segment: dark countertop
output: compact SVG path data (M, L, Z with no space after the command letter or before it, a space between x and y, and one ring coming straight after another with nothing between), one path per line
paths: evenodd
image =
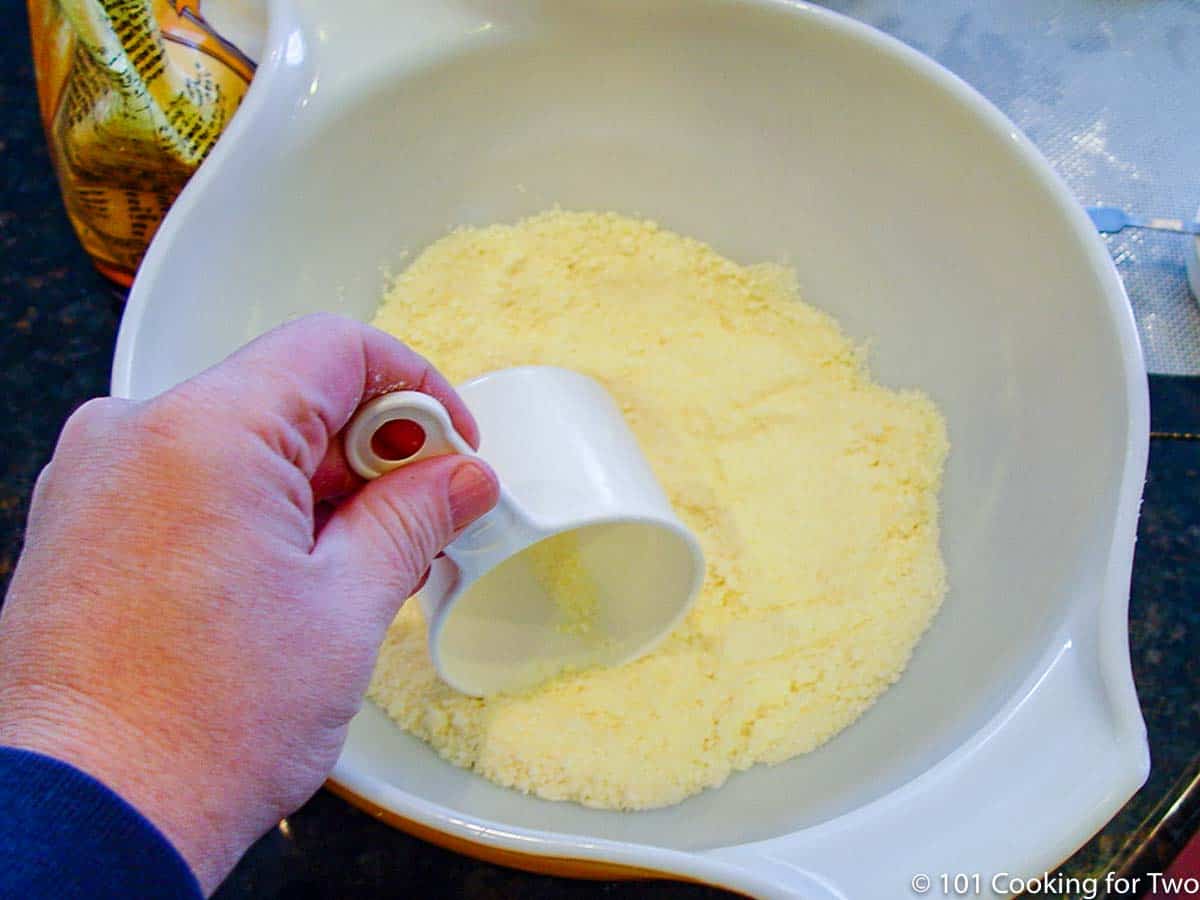
M17 0L0 0L8 26L0 31L0 114L0 405L0 444L4 449L3 476L0 480L0 577L5 587L19 551L28 499L35 476L50 455L58 429L71 410L87 398L107 392L111 353L124 295L96 274L77 244L64 215L38 121L23 7ZM1146 786L1104 830L1063 867L1067 874L1161 871L1200 821L1200 802L1186 790L1200 775L1200 664L1194 651L1200 631L1200 467L1200 416L1200 378L1154 376L1151 380L1154 432L1134 573L1130 617L1134 672L1150 736L1154 769ZM274 829L253 848L219 893L219 897L385 897L412 888L429 897L683 897L726 896L720 891L684 884L582 883L526 874L467 859L395 831L323 791L288 820L287 833Z

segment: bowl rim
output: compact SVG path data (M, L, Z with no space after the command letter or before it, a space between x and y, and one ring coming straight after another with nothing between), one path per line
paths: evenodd
M1061 862L1098 830L1144 782L1150 768L1146 735L1131 673L1126 619L1138 514L1149 446L1148 383L1132 310L1112 260L1081 207L1035 146L1007 117L959 77L897 39L839 13L793 0L710 0L727 5L788 13L797 25L826 29L898 62L966 109L1000 140L1010 140L1022 164L1045 191L1102 285L1100 302L1117 338L1126 402L1124 457L1102 596L1087 606L1077 602L1031 675L986 725L916 778L885 795L833 819L779 837L731 847L694 852L518 827L458 813L346 768L342 759L329 778L338 793L364 808L389 810L394 816L458 842L456 849L487 855L502 851L547 859L602 863L701 881L761 895L843 896L862 860L836 852L840 833L875 821L886 822L902 804L967 784L958 778L993 750L1019 746L1007 736L1041 722L1040 736L1071 742L1079 735L1047 721L1044 699L1057 691L1075 699L1093 687L1097 670L1103 685L1104 717L1089 736L1109 742L1110 756L1094 761L1091 786L1065 806L1044 797L1040 810L1062 827L1048 835L1043 821L1039 845L1008 865L1010 872L1035 875ZM257 115L266 107L273 82L286 66L288 43L305 34L301 6L340 20L348 14L335 0L270 0L268 33L258 74L227 130L165 218L139 270L121 322L114 355L111 391L117 397L132 397L135 350L178 231L198 197L236 157ZM876 896L860 883L849 896ZM961 870L954 859L946 859L943 871ZM816 849L827 855L814 862Z

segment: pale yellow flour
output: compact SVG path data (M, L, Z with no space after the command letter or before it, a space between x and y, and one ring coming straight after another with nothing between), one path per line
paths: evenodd
M593 631L599 611L600 587L580 557L578 533L569 531L541 541L524 552L522 561L529 566L536 583L557 606L560 619L555 628L565 634L586 635Z
M776 265L738 266L694 240L618 215L552 211L514 225L456 231L431 246L397 279L375 321L425 354L454 381L518 364L555 364L585 372L603 382L619 403L676 509L703 543L708 574L695 610L655 653L621 668L570 673L527 693L479 699L462 696L439 682L430 664L419 605L407 603L389 631L368 695L401 725L428 742L450 761L524 792L601 807L636 809L672 804L758 762L774 763L813 749L853 722L899 676L945 593L944 569L938 546L938 491L947 444L943 419L921 393L889 390L871 382L863 358L830 317L798 300L793 272Z

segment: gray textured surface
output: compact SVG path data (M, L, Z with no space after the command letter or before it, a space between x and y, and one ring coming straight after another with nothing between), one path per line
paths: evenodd
M1119 205L1131 213L1193 218L1200 203L1200 0L998 0L975 4L962 0L832 0L824 5L876 26L938 60L994 102L1041 148L1083 205ZM1130 295L1150 372L1200 375L1200 308L1189 292L1185 265L1190 246L1186 237L1131 230L1105 237Z

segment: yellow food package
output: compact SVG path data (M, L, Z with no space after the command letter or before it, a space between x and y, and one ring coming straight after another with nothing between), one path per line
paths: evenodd
M196 0L29 0L32 46L42 118L67 211L74 228L101 272L120 283L129 284L146 248L167 209L215 143L244 96L256 66L247 50L261 21L260 1L220 2Z

